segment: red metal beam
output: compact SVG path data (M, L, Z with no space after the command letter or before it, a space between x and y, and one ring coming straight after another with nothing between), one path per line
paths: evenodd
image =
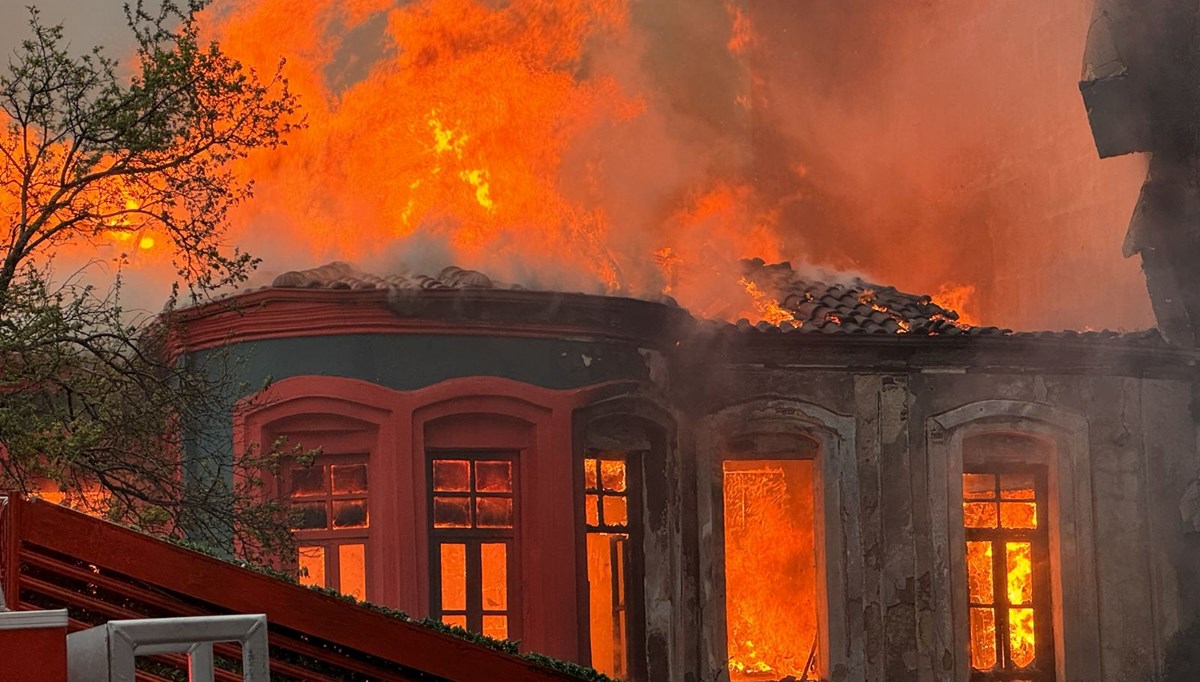
M270 624L288 629L407 668L457 682L491 682L498 679L556 682L577 679L566 674L335 598L203 555L58 506L11 496L4 526L10 540L4 544L5 592L16 597L16 541L42 547L235 613L266 613ZM322 660L337 666L344 660L332 652L323 652Z

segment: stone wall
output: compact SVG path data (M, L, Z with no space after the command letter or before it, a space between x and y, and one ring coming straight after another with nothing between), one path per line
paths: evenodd
M946 481L932 472L926 433L935 417L964 406L992 401L1079 416L1085 441L1074 471L1089 480L1072 482L1081 514L1062 530L1064 552L1077 547L1087 584L1076 574L1061 577L1075 594L1071 618L1096 620L1098 635L1069 621L1063 629L1069 638L1055 651L1070 682L1149 680L1160 674L1166 643L1171 634L1197 616L1196 538L1188 535L1177 508L1189 482L1198 474L1190 381L1182 379L1018 371L979 372L945 367L914 371L846 371L755 365L726 365L684 410L680 449L696 449L700 528L698 540L703 555L720 536L719 528L706 527L705 499L714 481L705 478L702 441L716 437L711 416L723 409L767 397L783 397L854 419L852 433L857 500L842 507L857 514L850 521L862 550L844 557L845 570L859 582L846 589L844 607L849 646L862 649L842 657L853 664L833 679L862 679L894 682L954 679L956 653L947 618L952 595L944 592L936 546L938 517L934 500L946 498ZM711 641L696 641L701 660L696 679L710 679L708 670L720 658ZM722 598L710 598L701 631L724 632L711 618ZM704 595L708 578L700 566L694 585ZM1023 425L1000 416L1001 428L1021 429Z

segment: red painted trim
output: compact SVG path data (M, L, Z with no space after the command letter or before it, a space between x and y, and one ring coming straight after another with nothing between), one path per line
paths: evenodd
M322 437L321 445L327 454L353 454L361 452L364 441L368 446L368 509L372 520L394 518L395 496L386 492L395 489L393 468L387 463L396 461L396 414L387 406L394 401L395 392L372 383L359 380L325 376L301 376L280 381L263 392L240 400L235 406L234 445L236 452L245 452L246 446L271 447L278 436L300 430L297 420L336 417L340 428ZM377 521L369 526L367 537L367 564L368 598L372 602L390 606L400 605L398 586L401 582L390 550L397 544L393 528L384 527ZM281 494L273 477L266 475L264 493L269 499Z
M236 613L267 613L269 624L349 648L348 657L355 658L359 652L456 682L491 682L495 680L552 681L574 679L561 673L406 622L182 548L59 506L17 499L11 503L9 521L22 546L34 546L58 552L142 582Z
M0 665L3 669L3 679L17 681L67 682L67 625L59 627L48 627L32 629L16 629L0 632Z
M450 380L414 391L396 391L358 380L324 376L303 376L284 379L260 394L240 401L235 416L235 445L240 451L250 442L273 442L273 425L306 415L334 414L357 421L377 433L370 466L371 551L368 592L372 601L422 616L429 615L429 546L427 532L426 439L442 448L487 446L518 451L520 514L517 536L522 586L522 648L579 661L576 538L581 529L575 510L575 459L573 455L573 413L582 406L637 388L637 382L613 381L580 389L552 390L498 377L469 377ZM455 427L464 420L472 424L472 434Z
M351 290L270 288L237 296L177 312L177 321L181 323L171 343L173 352L192 352L239 342L284 338L358 334L437 334L507 336L542 338L582 337L657 345L647 334L634 333L597 316L586 324L563 323L564 315L548 313L574 305L583 311L628 309L627 314L663 313L685 315L682 311L647 301L580 294L549 294L545 292L494 290L431 290L418 293L422 303L444 306L452 315L454 303L469 300L475 303L521 305L545 313L526 317L517 325L511 320L488 320L486 315L441 319L436 315L403 316L388 306L388 290ZM540 317L554 321L537 322Z

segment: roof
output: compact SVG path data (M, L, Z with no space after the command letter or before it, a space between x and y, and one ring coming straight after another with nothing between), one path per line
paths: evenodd
M48 502L0 494L0 580L7 607L13 610L68 609L70 633L112 620L248 613L266 613L270 639L270 670L272 679L317 682L351 679L398 681L487 682L500 679L558 682L607 679L589 669L540 657L535 661L512 654L516 647L438 624L415 622L401 614L308 588L127 529ZM138 679L159 682L174 674L169 669L186 670L186 657L166 654L153 657L163 672L139 672ZM239 659L240 653L226 645L216 646L217 658ZM220 682L242 679L220 668L215 677Z
M362 272L346 262L335 261L312 269L285 272L275 278L270 286L282 288L367 289L395 289L399 290L430 289L522 289L517 285L498 284L481 272L450 266L443 269L435 276L420 274L393 274L381 276Z
M827 282L811 278L793 268L790 263L767 264L760 259L741 260L744 278L785 311L772 317L792 317L779 322L741 320L731 325L716 320L713 324L748 331L798 333L890 335L901 334L917 337L1012 337L1031 339L1134 342L1140 345L1167 345L1158 331L1153 329L1134 332L1104 331L1054 331L1020 332L993 326L979 326L962 323L957 311L938 305L931 296L904 292L892 287L869 282L857 277ZM523 290L523 286L497 282L481 272L450 266L433 275L406 273L381 276L362 272L346 262L335 261L315 268L286 272L276 277L268 288L351 290L381 289L406 291L459 289L464 290Z

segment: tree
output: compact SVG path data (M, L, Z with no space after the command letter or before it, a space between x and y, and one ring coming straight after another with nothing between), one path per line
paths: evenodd
M198 16L206 1L166 2L153 12L140 1L124 10L136 47L131 67L119 63L97 48L82 57L70 54L61 25L46 25L31 7L28 37L11 57L0 84L0 234L5 234L0 265L0 485L29 491L49 485L71 495L81 506L153 532L178 535L207 544L226 544L236 532L243 550L271 549L286 535L278 507L247 493L262 482L250 477L235 485L223 443L206 442L202 426L213 418L228 420L226 397L236 391L228 359L212 358L200 367L177 361L168 349L175 307L210 298L218 289L244 281L257 261L247 254L224 246L228 210L251 195L252 185L234 175L231 162L252 152L276 148L301 121L281 69L264 79L200 38ZM74 277L55 277L52 265L59 251L148 232L169 249L177 278L164 314L135 316L122 307L119 274L111 288L86 286ZM250 467L270 466L278 452L246 453Z

